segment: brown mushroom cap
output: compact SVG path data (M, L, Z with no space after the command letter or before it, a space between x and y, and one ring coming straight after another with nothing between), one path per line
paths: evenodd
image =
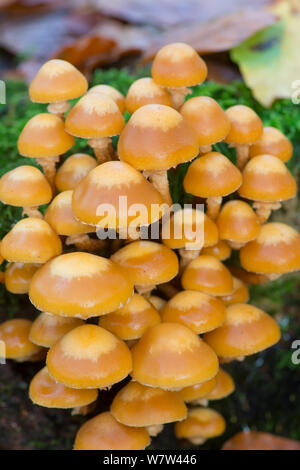
M47 357L47 365L50 375L59 382L71 388L81 388L85 389L96 388L106 388L124 379L132 371L132 360L130 351L124 342L119 339L111 333L96 325L86 324L71 330L50 348Z
M229 118L231 126L229 132L225 138L225 142L230 143L234 145L243 145L252 144L258 141L261 137L263 133L263 125L261 120L257 114L253 110L247 106L241 105L236 105L231 107L226 110L227 117Z
M29 339L29 334L32 323L31 321L24 319L12 319L0 324L0 340L4 342L5 346L5 357L8 359L13 359L23 361L30 358L35 355L41 352L42 348L32 343Z
M290 141L280 130L270 126L268 126L263 128L263 133L260 139L254 144L250 148L249 156L252 158L259 155L268 154L275 156L284 162L287 162L292 157L293 151L293 147Z
M86 319L95 316L99 316L114 311L122 306L131 296L133 292L133 285L124 270L111 261L102 257L82 252L75 252L62 255L52 260L36 272L32 280L29 291L30 300L39 310L48 312L57 315L75 317Z
M162 322L178 322L188 327L193 331L198 334L213 330L221 325L225 320L225 307L222 301L209 296L200 292L187 290L178 293L166 304L162 311Z
M150 438L148 432L144 429L140 429L129 427L117 422L109 412L104 412L89 420L82 425L76 435L74 446L74 450L142 450L150 444Z
M121 389L115 397L111 405L111 412L115 419L119 422L126 425L136 427L145 427L168 423L181 420L185 418L187 414L187 409L183 400L178 393L156 388L148 387L137 382L130 382Z
M220 238L238 243L246 243L254 239L258 236L261 227L259 223L256 215L250 205L245 202L236 200L232 200L224 204L216 220Z
M216 353L220 357L237 357L251 355L270 347L279 341L280 337L280 330L275 320L265 312L251 305L245 304L235 304L227 307L225 321L223 325L215 330L204 335L204 339Z
M16 263L12 262L7 264L5 271L5 276L4 280L6 289L10 292L16 294L23 294L28 293L31 280L34 274L40 266L39 264L23 263Z
M75 188L86 175L93 169L98 165L95 159L89 155L81 153L77 153L67 158L64 162L58 169L56 175L55 183L58 190L61 191L71 190Z
M118 153L121 160L125 161L134 167L140 170L166 170L184 162L190 161L197 155L199 147L198 140L194 131L176 110L168 106L157 104L150 104L140 108L134 112L121 134L118 144Z
M249 299L249 291L247 285L241 280L235 277L233 277L233 290L232 294L225 296L222 297L222 301L223 301L225 305L230 305L236 303L247 303Z
M206 381L215 376L218 370L218 360L212 350L193 332L185 326L175 323L161 323L149 329L132 349L133 361L133 369L132 376L133 380L152 387L159 387L165 389L176 389L196 384L197 383Z
M225 431L226 423L223 417L216 411L212 409L208 408L200 408L196 407L189 410L188 417L184 420L180 422L175 424L175 436L178 438L185 438L193 441L198 438L207 439L215 437L222 434Z
M217 400L222 399L233 393L235 389L235 385L233 380L229 373L227 373L224 369L220 368L219 369L219 370L215 378L216 378L216 384L214 388L209 392L205 395L205 398L210 401L213 400Z
M63 101L77 98L85 93L88 87L88 83L85 77L71 64L63 60L57 59L52 59L45 63L40 69L30 85L29 90L30 99L34 102L43 103L50 103Z
M135 81L130 87L127 94L126 99L126 108L131 114L141 107L148 104L160 104L168 106L172 105L171 97L167 90L162 87L156 83L152 78L146 77Z
M216 376L217 378L218 372L217 375L211 379L207 381L191 386L183 388L182 389L178 391L178 393L185 402L192 402L200 399L204 397L210 392L211 392L216 385L217 381Z
M215 257L221 261L223 261L229 258L231 254L231 247L223 240L219 240L218 243L212 246L206 247L201 251L201 254L204 255L214 256Z
M35 116L28 121L21 133L18 140L18 151L22 156L34 158L39 158L56 157L68 151L73 146L75 142L74 138L65 131L64 123L61 118L53 114L42 113Z
M43 312L36 318L32 324L30 331L29 338L33 343L46 348L50 348L52 346L67 333L76 327L83 325L83 321L79 319L73 318L68 318L55 316L48 313Z
M261 155L255 157L248 162L243 172L243 182L238 191L241 196L249 199L257 201L274 202L286 200L295 197L297 190L297 185L295 179L291 174L282 161L271 155Z
M184 188L187 192L196 196L206 198L210 197L225 196L237 190L242 185L242 176L239 170L231 163L229 159L220 153L216 152L211 152L196 159L189 167L186 175L184 179Z
M222 447L222 450L289 450L300 450L300 445L299 441L294 440L283 437L273 435L269 433L249 431L248 430L239 433L235 435L230 439L225 442Z
M226 137L230 129L230 122L228 116L214 99L206 96L197 96L186 101L180 110L180 112L183 116L190 124L194 128L196 132L201 146L211 145L221 141Z
M36 263L41 264L46 262L50 259L60 254L62 250L62 245L61 241L57 235L47 222L41 219L29 217L21 220L15 225L13 227L3 239L1 245L1 254L6 260L11 261L25 263Z
M186 87L196 85L201 83L206 79L207 73L207 68L205 63L193 48L187 44L178 42L166 45L158 51L153 61L151 72L154 81L159 84L166 87Z
M176 276L179 268L178 263L178 259L176 255L172 250L161 244L149 241L137 241L129 244L119 250L111 256L112 260L124 268L132 280L134 284L142 286L155 285L168 282Z
M29 391L29 396L33 403L37 405L49 408L55 408L66 409L86 406L94 402L97 398L98 394L98 390L94 389L76 389L67 387L57 382L49 375L47 367L45 367L37 373L30 382Z
M121 92L120 92L115 88L111 86L103 84L102 84L91 87L88 91L88 93L93 92L100 93L105 95L109 97L115 101L122 115L124 113L126 109L125 102L125 98Z
M182 285L184 289L197 290L215 296L222 296L231 294L233 290L233 279L228 269L215 257L206 255L202 255L191 261L184 271L181 279Z
M240 259L242 267L248 271L263 274L280 274L300 270L300 234L294 229L285 224L273 222L263 225L260 232L256 240L250 242L240 249Z

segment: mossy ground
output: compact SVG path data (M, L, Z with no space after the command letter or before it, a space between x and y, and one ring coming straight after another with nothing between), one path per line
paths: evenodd
M294 274L265 285L251 287L251 302L274 315L281 325L282 337L280 344L263 353L249 358L242 363L234 362L225 368L232 373L238 388L232 397L211 404L225 416L227 423L226 433L220 438L206 442L204 449L218 449L224 440L241 430L248 427L254 430L267 431L300 440L300 408L297 402L297 394L300 388L300 366L293 365L291 361L293 339L300 339L300 275ZM72 417L68 411L45 410L32 405L27 397L28 382L41 365L9 363L5 366L0 366L0 448L27 449L70 449L77 427L85 419L77 416ZM237 103L251 106L261 117L266 125L272 125L280 129L294 142L294 155L288 166L297 177L300 167L300 107L293 105L290 100L279 100L269 109L265 109L254 100L249 89L241 82L224 85L209 82L200 87L195 87L192 95L210 95L226 108ZM18 136L28 119L39 112L45 111L45 106L29 103L26 85L20 81L7 81L7 105L0 105L0 175L21 164L36 163L18 155L16 143ZM0 321L15 316L35 318L36 313L25 296L10 295L0 284ZM123 70L112 69L107 71L97 70L91 84L108 83L125 93L132 82L139 76L147 76L147 70L138 70L134 76ZM7 207L0 203L0 240L21 216L20 209ZM164 432L153 441L152 448L160 449L189 448L188 442L175 442L171 426L166 426ZM169 176L174 202L184 202L188 196L183 191L182 180L188 166L183 164L176 173ZM299 201L295 200L284 205L274 218L299 227ZM119 385L110 392L102 394L99 410L108 408L110 398ZM77 141L72 151L90 151L84 141ZM234 153L221 144L216 148L235 160Z

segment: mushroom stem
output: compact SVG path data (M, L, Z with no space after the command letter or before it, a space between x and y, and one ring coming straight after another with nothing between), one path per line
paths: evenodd
M98 251L104 248L106 244L105 240L96 239L92 239L86 234L75 234L77 235L72 235L66 238L66 245L70 245L75 244L78 249L87 251L91 251L93 252Z
M196 445L201 445L205 443L206 441L206 439L199 436L200 437L191 437L187 439L193 444Z
M252 207L256 210L256 214L260 223L262 224L267 221L271 214L272 210L276 210L280 208L282 203L278 202L274 203L270 202L255 202Z
M237 167L241 170L243 170L249 158L249 146L247 145L239 145L237 146L236 147L237 163Z
M229 363L236 360L237 361L241 362L245 360L245 356L239 356L235 357L219 357L219 360L220 364Z
M25 206L23 209L22 216L27 215L28 217L43 218L43 217L42 213L38 210L38 207L30 207Z
M49 113L54 114L58 116L63 119L64 119L65 112L67 112L70 108L71 106L69 102L67 101L60 101L62 102L58 102L49 104L47 109Z
M216 196L218 197L211 197L207 198L207 216L213 220L217 218L222 202L222 197L220 196Z
M267 277L270 281L276 280L281 277L281 274L277 274L273 273L275 274L268 274Z
M55 183L56 167L56 163L59 162L59 156L55 157L51 157L41 158L36 159L38 164L41 166L46 177L52 188L55 188Z
M147 426L146 428L148 432L151 437L155 437L161 432L162 432L164 426L162 425L164 424L159 424L155 425Z
M199 154L203 155L212 151L212 145L203 145L199 147Z
M168 90L171 95L173 109L174 108L178 111L182 106L185 100L186 96L192 93L192 90L186 87L168 87Z
M157 287L154 285L144 286L140 286L136 285L135 288L138 294L142 295L145 299L149 299L149 298L151 294L152 290L153 290Z
M228 244L232 249L236 250L240 250L240 248L241 248L246 244L244 243L240 243L229 240L226 240Z
M203 398L198 398L200 399L193 400L192 404L195 405L199 405L205 407L207 407L209 403L209 401L208 400Z
M180 249L179 248L180 260L180 268L182 272L186 266L194 259L198 257L200 254L201 249L188 250L184 248Z
M95 407L95 402L92 403L88 405L76 407L72 409L71 414L72 416L76 415L80 415L85 416L93 411Z
M144 171L143 173L146 178L149 178L150 181L154 187L162 196L165 202L170 206L172 205L172 200L170 195L168 178L167 171L168 170L159 170L155 171Z
M114 160L114 151L111 138L107 137L103 137L101 138L89 139L87 143L93 150L99 164L109 161Z
M177 288L170 283L163 283L158 286L158 290L162 293L169 299L170 299L175 296L179 292Z

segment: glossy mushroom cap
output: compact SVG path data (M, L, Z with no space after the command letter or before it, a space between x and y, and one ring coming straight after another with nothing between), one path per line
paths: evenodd
M182 438L188 439L195 443L196 443L198 437L204 440L215 437L221 435L225 431L226 423L223 417L216 411L212 409L208 408L203 408L197 407L189 410L188 417L184 420L180 422L175 424L175 435L178 439Z
M74 446L74 450L142 450L150 444L150 438L148 432L144 429L140 429L129 427L117 422L110 412L104 412L89 420L82 425L76 435Z
M215 330L204 335L204 339L216 353L220 357L232 357L232 358L251 355L268 348L277 343L280 338L280 330L275 320L265 312L251 305L245 304L235 304L228 307L226 313L226 319L223 325Z
M4 280L6 289L10 292L16 294L24 294L28 293L31 280L34 274L40 266L39 264L23 263L16 263L12 262L7 265L5 271L5 276Z
M176 276L179 268L178 263L178 259L175 253L164 245L155 242L147 241L137 241L129 244L119 250L111 256L112 261L113 261L124 268L134 284L137 285L144 286L155 285L168 282Z
M88 90L88 93L94 93L92 92L100 93L109 97L115 101L121 113L123 115L126 109L125 102L125 98L121 92L120 92L115 88L111 86L103 84L98 85L94 86Z
M285 224L273 222L263 225L259 235L256 240L250 242L240 249L240 259L242 267L248 271L263 274L280 274L300 270L300 234L294 229Z
M34 158L39 158L56 157L68 151L73 146L75 142L74 138L65 131L64 123L61 118L53 114L42 113L35 116L28 121L21 133L18 140L18 151L22 156Z
M61 191L71 190L75 188L86 175L93 169L98 165L95 159L89 155L81 153L77 153L67 158L64 162L58 169L56 174L55 183L58 190Z
M80 318L84 319L105 314L116 310L126 303L133 293L133 285L124 270L108 259L87 253L78 252L62 255L52 260L41 268L33 277L29 291L30 300L39 310L62 316Z
M24 361L41 352L42 348L32 343L29 339L29 334L32 323L31 321L24 319L12 319L0 324L0 340L5 343L5 357L8 359L13 359L21 361Z
M191 263L186 268L183 273L181 280L183 288L199 291L215 296L222 296L231 294L233 290L233 279L228 269L215 257L206 255L202 255L191 261Z
M117 421L128 426L139 427L145 427L158 425L183 420L187 414L187 409L183 400L178 393L156 388L148 387L137 382L130 382L118 392L111 405L111 413Z
M154 81L160 85L167 87L187 87L196 85L201 83L206 79L207 73L207 68L205 63L193 48L187 44L178 42L166 45L158 51L153 61L151 72Z
M29 391L29 396L32 402L37 405L49 408L69 409L86 406L94 402L97 398L98 394L98 390L94 389L87 390L83 389L76 389L67 387L62 384L57 382L49 375L47 367L45 367L37 373L30 382Z
M293 151L293 147L290 141L280 130L273 127L264 127L262 136L256 143L251 146L249 154L251 159L252 158L259 155L268 154L275 156L284 162L287 162L292 157Z
M4 174L0 180L0 200L5 204L22 207L29 206L27 207L38 206L49 203L52 197L52 190L47 180L41 171L32 166L23 165L25 166L20 166Z
M223 261L229 258L231 254L231 247L223 240L219 240L218 243L212 246L206 247L201 251L201 254L204 255L214 256L215 257L221 261Z
M160 194L146 179L141 173L126 163L118 161L110 161L102 164L91 171L76 187L73 194L73 211L76 218L86 223L100 227L111 228L115 229L148 225L158 220L163 215L163 200ZM123 204L121 198L126 199L126 203Z
M55 230L57 234L62 235L68 236L88 233L95 232L95 227L85 224L75 219L72 208L72 204L73 190L69 190L60 193L53 199L51 203L48 207L45 213L44 217L46 222Z
M261 137L263 133L263 125L261 120L257 114L250 108L244 105L236 105L231 107L226 110L227 117L229 118L231 126L229 132L225 138L225 142L235 145L243 145L252 144L258 141Z
M152 78L146 77L135 81L130 87L127 94L126 99L126 108L131 114L141 107L148 104L160 104L168 106L172 105L171 97L167 90L162 87L156 83Z
M233 393L235 389L235 385L233 380L231 376L224 370L220 368L219 369L219 370L215 378L216 378L216 384L214 388L209 392L205 395L205 398L210 401L213 400L217 400L222 399Z
M71 110L67 116L65 123L66 129L68 133L74 136L89 139L94 138L109 137L120 134L125 124L124 119L115 101L111 98L103 94L93 92L87 94L80 99Z
M30 331L29 338L33 343L46 348L50 348L52 346L67 333L73 329L84 324L82 320L74 318L68 318L55 316L47 313L43 312L36 318L32 324Z
M187 290L178 293L166 304L162 311L162 322L172 322L181 323L196 333L201 334L205 332L210 331L220 326L225 320L225 306L221 300L209 296L200 292Z
M63 384L72 388L106 388L124 379L132 371L132 360L130 351L125 343L109 332L99 326L90 324L85 324L70 331L51 347L47 356L47 366L50 374L54 379Z
M149 329L132 349L133 361L133 366L132 379L144 385L166 389L176 389L196 384L210 379L215 376L218 370L218 361L216 356L212 350L193 332L185 326L175 323L161 323Z
M247 303L249 299L249 291L247 285L241 280L235 277L233 277L233 290L232 294L222 297L222 301L223 301L225 305L229 305L237 303Z
M182 389L178 391L178 393L185 402L189 403L200 399L204 397L210 392L211 392L216 385L217 385L217 381L216 376L217 378L218 372L217 375L211 379L208 380L195 385L183 388Z
M190 249L200 249L203 247L215 245L218 241L218 230L216 225L204 212L191 208L186 208L177 211L167 220L162 224L162 240L165 245L172 249L176 249L188 247Z
M198 153L199 146L195 131L191 128L181 115L174 109L168 106L157 104L149 104L138 109L134 113L125 127L119 139L118 146L118 153L121 161L125 161L134 167L140 170L165 170L177 166L178 164L192 160Z
M204 198L221 196L225 196L234 192L242 185L242 176L239 170L231 163L229 159L222 154L217 152L211 152L196 159L189 167L184 180L184 189L189 193Z
M11 261L23 263L36 263L41 264L45 263L50 259L60 254L62 250L62 243L58 236L46 221L41 219L31 217L23 219L16 223L7 235L3 238L1 246L1 254L7 261Z
M31 101L41 103L50 103L63 101L77 98L84 94L88 87L88 83L85 77L71 64L63 60L57 59L52 59L45 63L40 69L30 85L29 90L29 94Z
M237 200L233 200L226 203L222 208L216 220L220 238L238 243L246 243L256 238L259 233L261 228L256 215L250 205L245 202Z
M201 146L211 145L221 141L226 137L230 129L230 122L228 116L214 99L206 96L197 96L186 101L180 110L180 112L183 116L195 130L196 132Z
M127 341L140 338L148 328L161 322L160 316L156 309L145 298L138 294L134 294L133 296L125 306L118 310L107 315L102 316L99 320L99 325L115 334L122 339Z
M256 157L255 157L248 162L243 172L243 182L238 191L241 196L248 199L257 201L274 202L286 200L295 197L297 190L297 185L295 179L281 160L271 155L261 155Z

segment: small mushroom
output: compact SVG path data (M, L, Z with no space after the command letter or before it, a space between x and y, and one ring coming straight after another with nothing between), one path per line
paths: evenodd
M189 440L194 445L202 445L208 439L219 436L224 433L226 425L224 418L215 410L208 408L191 408L188 413L188 417L184 420L175 424L175 436L179 439L183 438Z
M40 264L22 263L17 263L13 262L7 264L5 271L5 275L4 280L6 289L10 292L16 294L24 294L28 293L31 280L34 274L40 266Z
M172 97L173 107L180 110L186 96L192 92L188 87L200 84L207 78L207 68L205 63L193 48L187 44L178 42L166 45L159 50L154 58L151 71L152 77L156 83L167 88Z
M251 158L260 155L269 154L275 156L285 163L285 162L289 161L292 156L293 152L293 147L290 141L280 130L270 126L266 126L268 127L264 127L262 136L257 142L250 147L249 156Z
M219 400L224 398L228 396L235 391L235 384L230 374L220 367L216 377L216 386L202 398L206 402L205 407L209 401Z
M247 285L241 280L236 277L233 277L233 291L230 295L224 296L223 295L222 300L226 306L236 303L247 303L249 300L249 291Z
M0 340L4 342L5 346L5 350L4 351L6 359L12 359L18 361L18 362L33 361L40 358L40 354L44 351L41 347L34 344L29 340L29 334L32 323L31 321L24 319L19 319L15 318L15 319L8 320L0 324Z
M202 255L206 255L213 256L220 260L220 261L224 261L231 257L231 253L232 251L230 246L223 240L219 240L215 245L203 248L201 252Z
M92 92L100 93L109 97L116 103L122 115L125 111L126 110L125 99L124 95L119 91L115 88L109 85L102 84L91 87L88 91L88 93L94 93Z
M89 172L97 166L97 162L94 158L89 155L81 153L77 153L72 155L66 159L62 165L58 169L56 174L55 183L56 187L60 192L75 189L75 188Z
M196 403L199 399L199 401L215 388L217 381L216 376L217 378L218 372L217 375L211 379L207 380L207 381L196 384L192 386L186 387L178 391L179 394L184 401L188 403Z
M171 96L166 89L157 84L152 78L146 77L135 81L130 87L127 94L126 99L126 107L129 113L133 114L136 110L145 105L150 104L160 104L168 106L172 106Z
M29 335L29 339L35 344L41 346L45 348L49 348L52 346L67 333L73 329L84 324L82 320L75 318L68 318L55 316L48 313L43 312L36 318L32 324Z

